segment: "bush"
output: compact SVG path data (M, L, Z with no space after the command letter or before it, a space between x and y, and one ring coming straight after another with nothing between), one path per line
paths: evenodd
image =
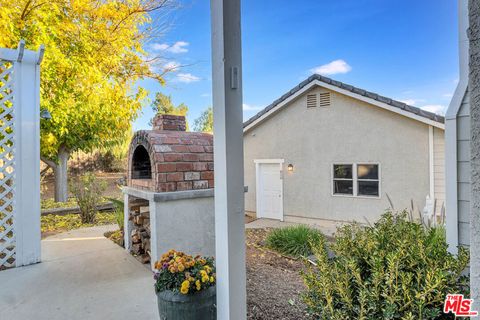
M115 208L114 212L116 217L116 222L119 227L119 228L122 232L124 228L124 202L120 200L113 198L108 198L109 202L110 201L114 204Z
M102 198L102 194L106 188L106 183L103 181L98 181L93 173L88 173L75 179L74 180L71 186L71 190L75 198L80 209L80 215L82 223L85 224L94 223L97 210L96 206L101 202Z
M469 259L468 252L464 249L460 248L457 258L448 252L444 228L426 228L419 224L408 220L406 212L398 213L386 212L374 226L364 227L354 224L338 229L332 249L336 256L329 260L325 245L316 246L314 250L318 261L317 267L312 267L303 276L307 289L304 300L314 314L323 319L446 319L451 315L442 314L443 301L448 293L461 293L468 295L468 279L461 274L467 266Z
M90 227L94 225L102 225L111 224L115 223L116 219L115 213L107 212L101 212L96 215L96 219L95 224L89 223L82 223L81 218L78 214L52 215L54 214L41 216L41 232L53 232L66 231L86 227Z
M312 254L312 245L315 246L325 241L323 235L317 230L305 225L296 225L272 230L266 237L266 243L268 247L283 254L295 257L308 256Z

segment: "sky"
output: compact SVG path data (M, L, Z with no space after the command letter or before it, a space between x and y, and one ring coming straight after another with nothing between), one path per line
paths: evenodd
M298 0L294 1L278 0L242 0L243 101L244 105L244 121L281 96L313 73L319 73L337 80L434 112L444 114L458 81L458 66L457 1L451 0ZM209 0L181 0L179 8L163 17L167 26L162 35L146 45L145 49L152 55L161 56L163 68L170 70L165 77L167 82L163 87L151 80L144 80L138 84L149 90L151 100L158 91L171 96L175 104L185 103L189 108L188 121L192 124L206 108L212 105L211 68L210 6ZM134 130L150 128L149 122L154 113L147 102L141 114L134 124Z

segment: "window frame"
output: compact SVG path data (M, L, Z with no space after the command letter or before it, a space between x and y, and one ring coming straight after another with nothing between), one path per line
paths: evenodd
M332 184L332 195L339 196L353 197L355 194L355 168L354 164L350 163L334 163L332 166L332 180L331 178ZM352 194L340 193L335 193L335 181L351 181L352 183ZM352 167L351 172L352 170L352 178L335 178L335 166L350 166Z
M331 196L336 197L358 198L369 199L381 199L382 192L381 183L382 185L381 164L378 162L363 161L361 162L339 162L341 161L332 163L331 168ZM378 196L360 195L358 193L358 181L378 181ZM358 165L377 165L378 169L378 179L358 179ZM353 185L353 194L345 194L335 193L335 180L339 180L352 181ZM352 165L352 179L339 179L335 178L335 165Z

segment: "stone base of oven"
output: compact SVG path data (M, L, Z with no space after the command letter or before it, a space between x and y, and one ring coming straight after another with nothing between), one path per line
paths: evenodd
M154 264L164 252L173 249L194 255L215 256L215 228L214 205L214 189L208 189L158 193L127 187L123 188L125 207L125 248L130 252L137 250L138 254L149 255L152 268ZM146 231L149 231L148 252L144 248ZM142 224L145 220L150 225Z

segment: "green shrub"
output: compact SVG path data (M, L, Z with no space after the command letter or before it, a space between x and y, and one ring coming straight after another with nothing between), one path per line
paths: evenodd
M96 216L95 224L89 223L82 223L81 218L79 214L53 215L54 214L41 216L41 232L53 232L66 231L79 228L86 227L90 227L96 225L101 225L112 224L116 222L116 217L114 213L110 212L99 212Z
M319 231L305 225L296 225L272 230L266 237L266 243L268 247L283 254L295 257L304 256L308 256L312 254L312 245L317 245L324 242L324 237Z
M69 197L67 201L68 202L55 202L54 198L42 199L41 202L41 210L58 209L63 208L67 209L69 208L73 208L78 206L76 198L72 197ZM110 200L101 196L99 204L101 204L105 203Z
M124 227L124 202L120 200L113 198L108 198L108 200L112 202L114 204L115 208L114 213L115 213L116 221L119 227L119 229L123 231Z
M77 206L77 202L75 198L68 198L67 202L55 202L54 198L49 198L47 199L42 199L41 202L41 209L44 210L54 209L61 208L72 208Z
M106 190L106 185L105 181L98 181L93 173L88 173L75 179L71 185L71 190L75 198L80 209L80 215L82 223L86 224L95 222L95 218L97 211L96 206L101 202L102 198L102 193Z
M307 287L304 300L314 314L323 319L448 319L449 315L442 314L443 301L448 293L462 293L468 295L468 279L461 273L467 266L469 259L468 252L460 247L458 258L447 252L444 228L425 228L420 224L409 221L406 212L395 214L387 211L377 223L366 228L355 224L344 226L337 231L336 240L331 249L337 255L329 260L325 245L316 246L314 250L319 264L303 274L304 281Z

